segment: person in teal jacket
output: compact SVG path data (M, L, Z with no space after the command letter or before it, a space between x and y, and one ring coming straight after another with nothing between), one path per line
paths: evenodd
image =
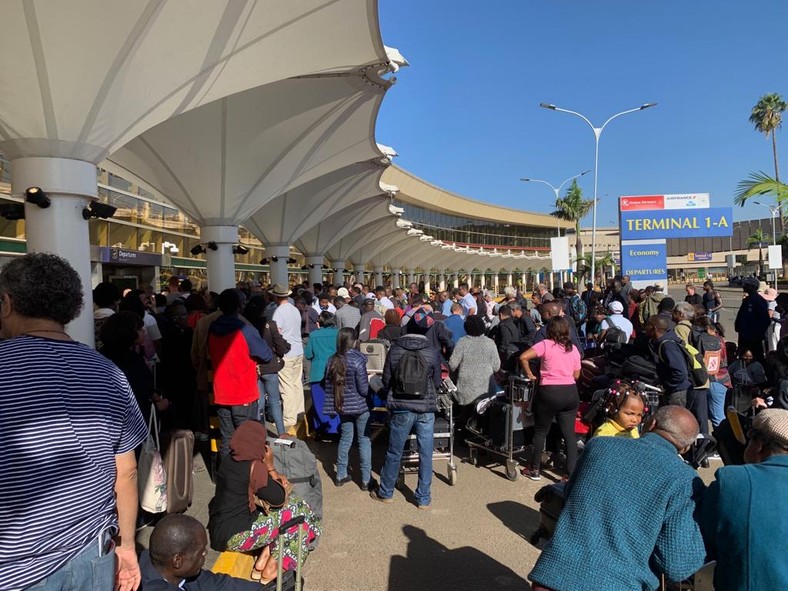
M677 406L663 406L645 424L646 434L640 438L598 437L589 441L565 489L566 502L558 520L555 533L544 549L529 577L534 591L654 591L659 587L661 574L671 581L682 581L701 568L706 554L699 527L693 516L705 486L696 472L677 455L687 450L694 442L699 430L697 422L687 409Z
M716 472L716 480L711 484L702 498L700 516L701 529L710 559L716 560L714 583L715 591L788 590L788 555L784 544L788 541L788 410L768 409L760 412L754 420L749 442L744 454L745 466L725 466Z
M340 419L336 415L332 417L324 414L323 410L325 398L324 377L327 364L330 357L336 353L336 344L338 331L334 314L324 311L319 314L318 321L318 329L310 333L304 352L305 358L311 361L309 380L313 405L311 418L312 426L320 437L339 434Z

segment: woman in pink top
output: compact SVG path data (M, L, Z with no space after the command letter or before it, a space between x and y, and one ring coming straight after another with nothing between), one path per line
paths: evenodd
M534 413L535 427L531 465L522 470L522 474L532 480L540 480L540 463L546 440L552 421L556 419L566 444L566 479L574 470L577 458L577 448L575 440L575 418L579 403L579 399L576 381L580 374L581 364L580 353L570 339L568 322L565 317L552 317L547 324L547 339L535 344L520 356L520 362L527 377L532 380L536 379L530 367L529 361L539 358L540 362L540 383L538 391L531 404Z

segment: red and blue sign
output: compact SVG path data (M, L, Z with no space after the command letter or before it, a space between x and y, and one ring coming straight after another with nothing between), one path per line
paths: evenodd
M666 261L667 261L666 245L663 240L662 243L634 244L621 244L621 262L622 274L630 277L631 281L644 281L665 280L667 273Z

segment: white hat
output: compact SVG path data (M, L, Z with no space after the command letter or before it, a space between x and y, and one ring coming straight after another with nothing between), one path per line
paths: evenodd
M337 291L337 296L340 297L344 298L348 298L350 297L348 289L344 287L340 287Z
M622 303L618 301L613 301L609 303L608 307L614 314L618 313L619 314L623 313L624 308Z

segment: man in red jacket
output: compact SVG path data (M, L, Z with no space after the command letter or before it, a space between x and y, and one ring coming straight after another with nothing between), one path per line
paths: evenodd
M258 402L259 398L257 364L269 362L272 358L272 351L256 329L242 320L239 316L241 309L241 301L238 291L234 289L227 289L220 294L218 302L222 314L209 327L209 353L213 370L213 382L214 402L218 407L217 412L220 422L222 441L220 453L222 457L229 454L229 442L236 428L247 420L259 418Z

